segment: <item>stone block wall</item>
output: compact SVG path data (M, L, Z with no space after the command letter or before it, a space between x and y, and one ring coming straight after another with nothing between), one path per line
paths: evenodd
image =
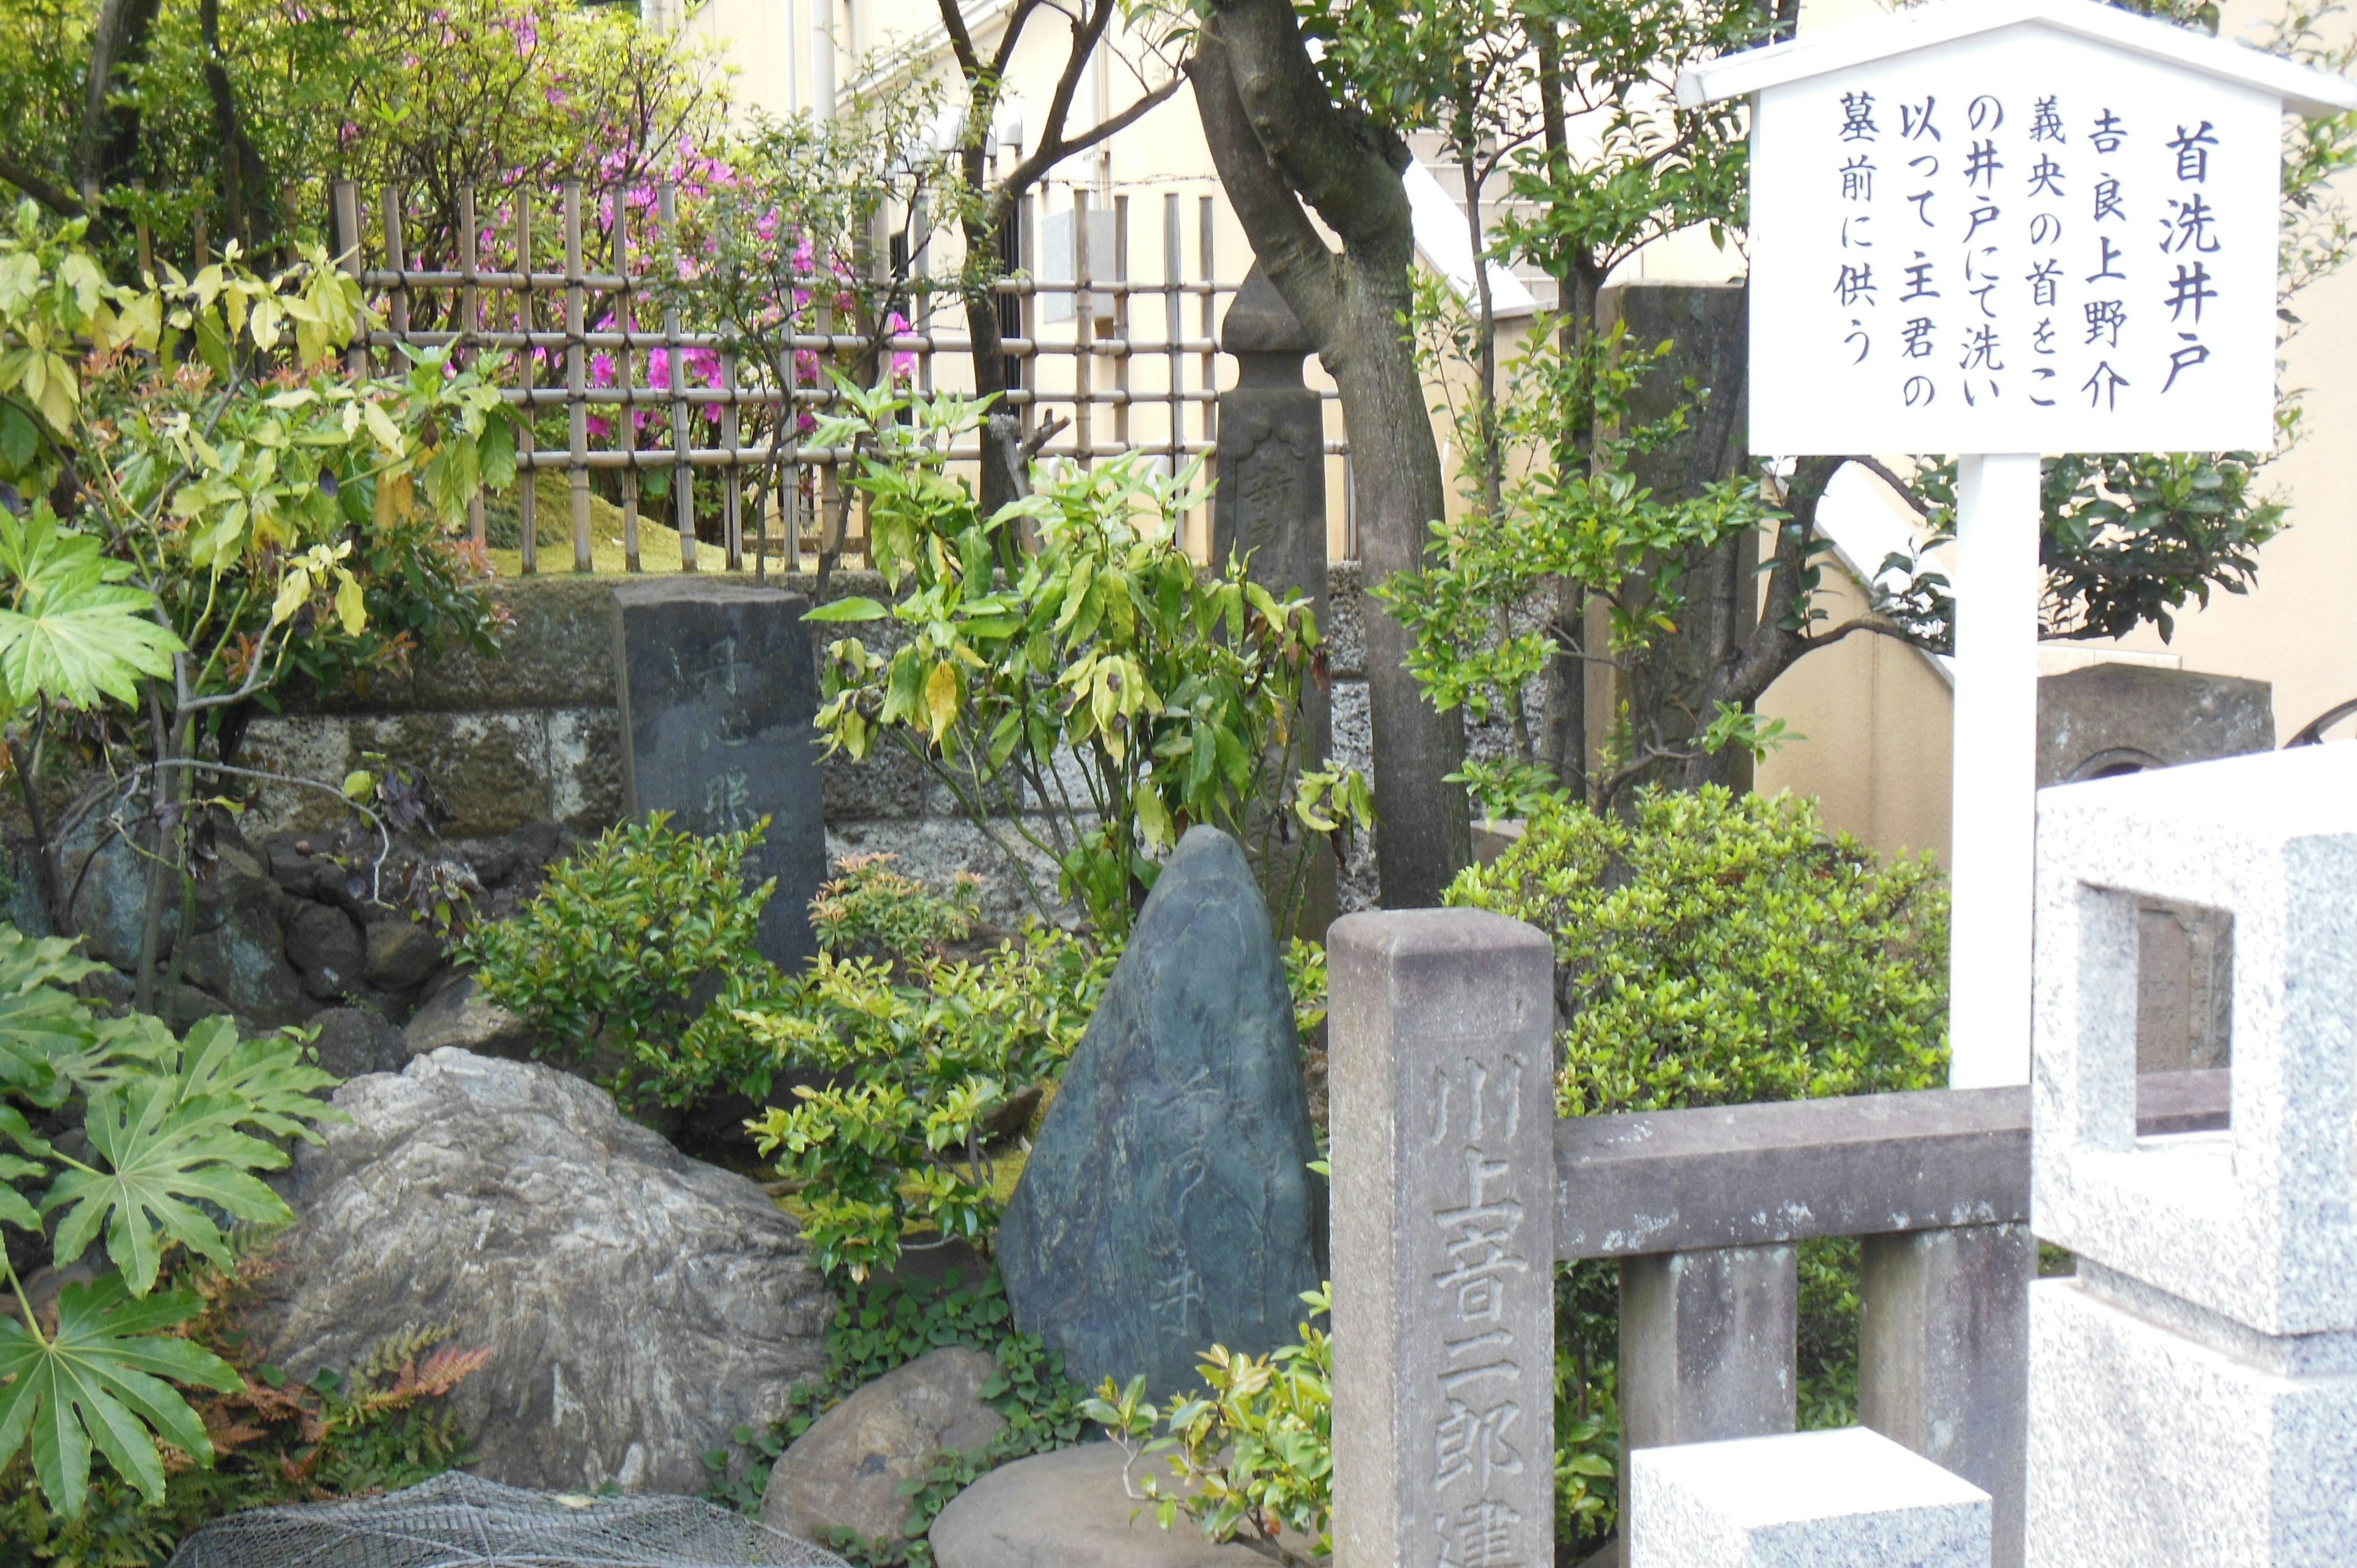
M595 835L624 814L619 704L613 678L612 580L553 575L504 582L494 591L509 619L496 656L454 650L395 683L255 718L235 759L247 767L335 783L355 768L412 767L424 776L447 813L440 831L450 840L498 839L535 824L553 824L569 837ZM892 852L909 870L941 881L963 869L984 875L985 916L1003 924L1017 920L1027 906L1006 854L960 812L951 792L905 753L885 745L865 763L836 756L823 764L829 856ZM1360 585L1356 563L1342 563L1329 573L1333 738L1337 760L1364 768L1371 762ZM246 828L256 840L328 831L340 818L334 802L316 789L266 789ZM1361 908L1373 900L1372 841L1362 840L1345 872L1344 908ZM875 574L842 572L830 585L831 596L883 594ZM1053 865L1042 856L1028 854L1035 881L1052 889ZM808 594L808 577L792 574L780 585Z

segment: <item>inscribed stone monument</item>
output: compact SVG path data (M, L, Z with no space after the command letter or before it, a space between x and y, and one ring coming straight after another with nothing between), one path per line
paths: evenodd
M1324 1278L1324 1186L1308 1167L1316 1158L1292 1004L1265 907L1236 840L1211 826L1189 830L1162 871L1059 1089L1000 1226L996 1252L1017 1324L1064 1352L1068 1376L1087 1387L1143 1373L1155 1399L1197 1385L1196 1357L1213 1343L1256 1355L1290 1341L1308 1310L1299 1298Z
M2159 770L2049 790L2040 799L2032 1205L2039 1235L2078 1254L2077 1276L2032 1288L2028 1560L2047 1568L2236 1563L2282 1568L2346 1563L2357 1531L2357 1226L2352 1142L2357 1140L2357 747L2321 746ZM2232 1124L2221 1131L2138 1138L2135 1124L2138 902L2151 897L2221 910L2233 920Z
M1331 928L1331 1122L1335 1193L1334 1334L1350 1351L1335 1363L1334 1390L1336 1561L1351 1564L1548 1565L1554 1562L1554 1133L1552 943L1536 929L1485 911L1439 909L1352 914Z
M787 972L797 972L816 950L806 907L826 875L825 845L816 731L817 682L803 596L764 587L681 575L628 583L615 588L615 654L621 721L626 807L632 815L668 811L674 826L705 833L743 831L768 816L766 839L746 860L748 885L776 877L777 887L763 913L759 940L760 953Z

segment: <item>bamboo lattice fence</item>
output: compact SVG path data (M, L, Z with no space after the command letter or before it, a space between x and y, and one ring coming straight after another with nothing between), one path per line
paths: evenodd
M334 251L370 297L382 321L351 349L357 367L389 369L400 346L498 355L505 398L530 412L518 456L517 539L523 573L540 570L538 472L565 475L574 570L592 569L592 493L618 490L626 570L641 571L641 480L657 474L684 571L694 571L715 547L727 570L834 553L848 564L866 560L865 526L838 504L850 449L805 442L812 417L841 401L824 369L871 358L875 378L900 374L920 391L971 389L971 344L958 297L919 291L901 306L898 327L860 330L824 303L841 296L842 278L797 278L815 306L791 338L798 369L785 386L769 365L742 363L723 333L693 328L642 263L681 232L677 192L657 186L644 241L618 243L619 193L566 184L544 213L525 191L506 192L487 227L471 189L460 188L439 254L412 256L407 236L418 231L398 192L386 190L367 214L356 185L333 187ZM1216 277L1214 197L1196 197L1195 245L1185 244L1183 196L1161 191L1162 277L1149 282L1132 275L1132 194L1111 196L1112 256L1100 255L1107 228L1097 192L1074 188L1056 278L1040 275L1038 196L1028 199L1019 225L1020 266L997 283L1003 352L1016 369L1006 400L1041 456L1083 462L1142 449L1177 465L1218 446L1218 322L1239 285ZM698 547L698 477L717 482L716 542ZM950 453L954 464L977 462L979 443L970 437ZM1329 454L1348 461L1337 418L1329 417ZM487 515L478 498L471 532L485 543ZM561 413L561 439L546 434Z

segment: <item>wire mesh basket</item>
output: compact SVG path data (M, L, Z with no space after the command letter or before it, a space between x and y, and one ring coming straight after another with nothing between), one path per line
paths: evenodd
M587 1497L522 1490L466 1474L448 1473L397 1493L362 1499L255 1509L210 1521L183 1541L167 1568L848 1568L842 1558L805 1541L697 1498L676 1496Z

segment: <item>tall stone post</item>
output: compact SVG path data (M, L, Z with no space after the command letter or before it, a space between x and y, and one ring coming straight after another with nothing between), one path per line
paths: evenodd
M1330 929L1332 1189L1336 1568L1548 1568L1553 1563L1554 1234L1552 944L1536 929L1481 911L1419 910L1346 916Z
M2357 747L2322 746L2161 770L2046 790L2040 802L2033 1079L2032 1212L2037 1234L2078 1254L2078 1274L2030 1288L2027 1560L2041 1568L2136 1568L2231 1563L2254 1568L2314 1568L2348 1562L2357 1533ZM2233 930L2231 1124L2224 1131L2139 1138L2136 1125L2138 902L2152 897L2224 912Z
M1307 596L1323 631L1329 630L1324 431L1321 400L1304 381L1303 364L1316 345L1255 263L1222 319L1221 347L1238 360L1238 384L1220 394L1217 461L1220 478L1213 503L1211 563L1222 567L1233 553L1244 555L1250 578L1280 597ZM1321 842L1311 847L1293 923L1294 930L1314 939L1325 930L1337 914L1337 867L1331 848ZM1330 708L1327 695L1312 680L1303 692L1299 754L1312 768L1325 764L1330 746ZM1284 877L1297 863L1289 853L1258 867L1273 909L1285 908ZM1275 824L1299 841L1300 826L1288 816Z
M745 830L769 817L764 841L746 860L748 884L777 879L759 931L760 953L789 973L796 973L816 950L807 907L827 872L822 789L813 722L818 698L816 669L802 595L703 577L668 576L630 581L614 589L614 645L623 744L621 763L626 809L634 816L667 811L677 827L707 833Z

